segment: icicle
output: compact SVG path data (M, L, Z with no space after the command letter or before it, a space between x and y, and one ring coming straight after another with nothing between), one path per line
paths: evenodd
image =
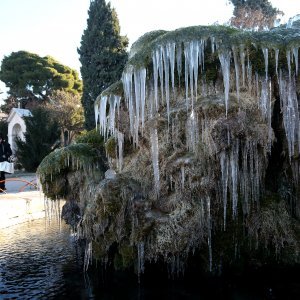
M195 153L199 142L200 132L199 134L198 118L193 109L190 115L187 120L186 125L186 143L188 150Z
M123 148L124 142L124 134L121 132L119 130L117 135L118 141L118 167L120 172L121 172L123 165L123 152L124 146Z
M239 84L240 86L239 81L239 66L237 56L237 52L235 46L233 46L232 49L234 61L235 69L236 88L237 97L238 101L238 106L240 103L240 95L239 93L240 89Z
M163 49L161 45L156 53L157 57L157 58L158 73L159 75L161 87L161 99L163 103L163 98L164 84L164 80L163 73L164 75L163 62Z
M268 123L268 138L267 151L269 152L271 151L272 141L272 123L271 125L272 119L272 87L271 82L266 79L262 82L261 90L259 106L260 109L263 117Z
M286 54L288 66L289 78L291 78L291 55L290 50L287 50Z
M275 51L275 59L276 73L278 79L278 65L279 53L279 49L276 48Z
M249 143L247 140L242 150L242 161L240 175L240 187L241 197L243 200L243 210L244 214L247 214L249 210L248 201L249 203L249 189L250 185L249 182L249 178L254 178L254 175L250 173L250 171L248 167L248 161Z
M158 50L156 50L152 53L153 71L153 76L154 82L153 81L154 92L154 96L155 110L157 113L158 109L158 74L158 63L157 59L158 57L158 53L157 55ZM152 112L153 116L154 114L154 109Z
M109 98L109 103L110 107L109 114L109 127L108 129L113 136L115 132L115 123L116 107L119 107L121 98L120 96L112 95Z
M165 90L165 95L167 110L167 115L168 123L169 125L170 117L170 100L169 81L169 77L170 73L169 68L170 70L169 57L169 53L167 50L167 46L166 48L162 48L163 54L163 59L164 71L165 77L164 75L165 82L165 86L164 84Z
M192 97L192 110L194 106L193 103L193 102L197 100L197 94L198 76L198 62L201 66L202 62L202 54L199 48L200 46L198 41L194 41L193 44L194 44L192 56L192 60L193 78L194 82L193 82L195 93Z
M282 72L280 70L280 78L279 82L280 88L280 94L281 106L283 114L283 121L287 139L288 143L288 147L290 160L295 153L295 145L298 144L298 153L300 153L300 133L298 101L297 97L296 88L295 77L290 77L287 79L283 78Z
M248 88L251 94L252 94L252 66L249 58L249 54L247 51L247 76L248 84Z
M182 47L180 42L178 45L177 43L176 59L177 68L178 78L179 83L180 85L180 81L182 69Z
M271 152L272 140L272 135L273 131L272 126L272 81L270 81L269 84L269 97L268 114L268 144L267 151L270 152Z
M106 137L107 129L107 114L106 116L107 103L108 97L107 96L103 96L102 98L101 96L100 107L99 118L99 122L100 132L102 136Z
M89 242L86 246L85 250L84 261L84 269L83 267L84 272L87 272L89 265L92 261L92 242Z
M98 99L95 101L94 107L95 121L96 127L96 131L97 129L97 128L99 120L99 111L100 107ZM101 102L101 99L100 100Z
M205 63L205 58L204 54L205 46L206 41L203 39L201 39L200 42L200 49L198 50L199 52L199 64L202 68L202 71L204 71L205 67L204 61Z
M229 164L227 155L225 151L223 150L220 154L221 173L222 177L222 185L223 203L223 213L224 231L226 228L226 224L227 206L227 199L228 181L228 174Z
M132 138L134 135L134 125L135 121L134 112L133 90L133 69L131 66L125 70L122 75L123 88L124 90L125 99L129 113L130 127L130 131Z
M181 188L184 189L185 183L185 169L184 165L181 165Z
M215 52L215 47L216 49L215 41L215 37L212 36L211 39L211 50L214 55Z
M212 269L212 247L211 230L212 230L211 225L211 208L210 197L208 196L206 197L207 205L207 217L208 235L208 240L209 258L209 270L211 273Z
M255 79L256 93L257 98L259 98L260 93L259 90L259 77L257 71L255 74Z
M226 50L219 53L219 59L221 64L223 76L224 91L225 95L225 100L226 116L227 118L228 108L229 95L230 81L230 58L231 54L229 50Z
M265 75L266 73L265 77L266 81L268 80L268 48L262 48L263 53L265 62Z
M239 149L239 145L238 141L239 140L235 141L234 142L231 149L230 157L231 177L231 189L232 207L232 211L233 219L236 217L237 213L238 192L238 167Z
M185 65L185 87L186 101L186 105L188 111L189 109L189 97L188 99L189 83L189 51L187 50L188 48L189 43L185 43L184 46Z
M261 82L263 83L262 84L261 93L259 106L262 113L262 116L266 119L267 119L269 107L269 97L268 82L269 81L265 80Z
M138 254L138 264L137 268L138 274L138 280L140 283L140 275L144 273L144 262L145 258L144 249L144 242L139 242L137 246Z
M122 79L125 97L125 101L127 105L129 111L130 127L130 131L133 138L135 144L138 145L138 136L140 121L141 117L142 131L144 127L145 115L145 107L146 85L146 69L142 68L134 70L132 66L130 66L123 72ZM134 79L134 89L135 101L133 101L134 97L133 96L133 77Z
M146 90L145 92L146 86L146 69L144 68L140 68L142 69L135 70L134 73L135 98L135 106L136 110L135 115L135 130L136 144L138 144L138 134L140 118L141 118L142 128L143 129L144 128L145 112L145 102Z
M152 156L152 161L154 177L154 181L155 189L157 196L159 195L160 187L160 182L159 163L159 149L158 138L157 129L155 129L151 128L150 131L151 150Z
M194 100L197 100L198 75L199 64L204 71L204 51L205 43L204 39L199 41L195 41L187 42L184 45L185 67L185 81L186 97L187 109L189 109L189 93L192 101L191 109L193 109Z
M298 76L298 49L299 49L298 47L294 47L293 49L292 47L292 51L294 56L295 62L296 76Z
M168 43L167 46L167 51L170 62L171 82L173 91L174 94L175 86L175 46L176 46L175 42L173 43Z
M259 200L261 192L262 180L265 168L263 168L263 166L262 161L263 163L262 157L259 157L256 143L252 142L252 148L254 161L253 163L255 167L254 166L255 173L253 178L252 178L254 189L253 187L252 193L252 197L258 206L259 204Z
M240 57L242 68L242 85L245 86L245 54L244 45L240 45Z

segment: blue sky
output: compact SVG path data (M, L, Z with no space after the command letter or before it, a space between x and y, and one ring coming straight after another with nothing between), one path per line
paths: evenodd
M35 53L41 56L50 55L62 63L75 69L79 72L80 66L78 58L77 49L80 45L81 36L86 25L90 0L0 0L0 61L7 55L14 51L24 50ZM178 2L173 0L110 0L111 4L117 11L121 27L121 33L128 36L131 43L144 33L153 30L160 29L171 30L176 28L194 25L200 25L211 24L217 21L222 24L228 20L232 12L232 6L228 4L228 0L186 0ZM271 0L272 4L285 12L287 18L300 12L300 0ZM0 81L0 88L3 92L5 88Z

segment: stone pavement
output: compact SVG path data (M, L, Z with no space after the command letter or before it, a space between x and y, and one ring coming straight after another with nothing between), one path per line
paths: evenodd
M0 194L0 228L3 228L35 219L45 217L45 204L44 197L42 192L38 190L36 183L37 183L36 174L32 173L17 172L14 174L6 174L6 191Z

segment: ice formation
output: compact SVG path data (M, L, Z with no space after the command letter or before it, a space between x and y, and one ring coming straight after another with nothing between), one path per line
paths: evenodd
M209 269L213 269L212 252L212 222L214 206L218 203L222 203L223 230L226 231L228 219L237 220L241 211L246 217L253 208L258 209L264 189L264 182L268 158L271 152L274 139L272 124L272 115L275 101L274 88L279 88L280 105L290 160L300 154L300 131L299 100L297 94L298 61L299 37L296 44L290 44L289 37L283 38L280 32L274 31L276 42L267 47L269 40L258 33L252 33L247 36L250 41L246 40L242 34L224 29L209 29L205 27L199 27L189 31L176 34L166 33L159 37L140 53L138 51L131 55L122 77L124 95L110 94L104 92L95 105L95 118L102 136L114 135L117 141L118 153L118 168L121 173L123 163L125 134L138 149L142 137L149 141L152 170L153 187L157 201L164 193L168 183L170 192L175 192L177 201L182 201L180 197L192 190L197 190L203 212L209 255ZM168 168L160 149L167 149L166 143L175 151L174 157L183 149L189 155L169 164L173 167ZM144 255L147 244L139 243L137 247L138 255L138 273L144 273ZM119 128L120 109L127 113L129 121L129 131ZM211 180L219 187L210 188ZM289 46L282 47L282 41ZM209 192L204 196L204 189ZM191 165L197 160L196 166ZM299 171L296 166L294 173ZM214 162L214 167L208 165ZM254 125L249 126L250 120ZM184 138L181 137L184 130Z

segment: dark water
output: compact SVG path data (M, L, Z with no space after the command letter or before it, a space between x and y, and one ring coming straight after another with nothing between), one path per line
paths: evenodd
M110 273L94 266L87 274L83 274L83 256L75 239L71 235L67 226L54 221L50 223L42 219L0 230L0 299L103 299L107 300L114 299L135 299L139 300L150 299L242 299L300 299L300 279L299 268L291 271L285 269L279 270L270 270L250 273L241 277L235 276L231 277L207 278L197 275L191 276L185 281L164 279L160 271L153 275L153 271L149 278L145 275L140 285L137 283L137 279L134 275Z
M70 235L69 230L66 225L60 224L56 221L46 222L44 218L27 223L14 226L4 229L0 229L0 299L76 299L93 299L93 294L86 283L82 273L82 260L75 239Z

